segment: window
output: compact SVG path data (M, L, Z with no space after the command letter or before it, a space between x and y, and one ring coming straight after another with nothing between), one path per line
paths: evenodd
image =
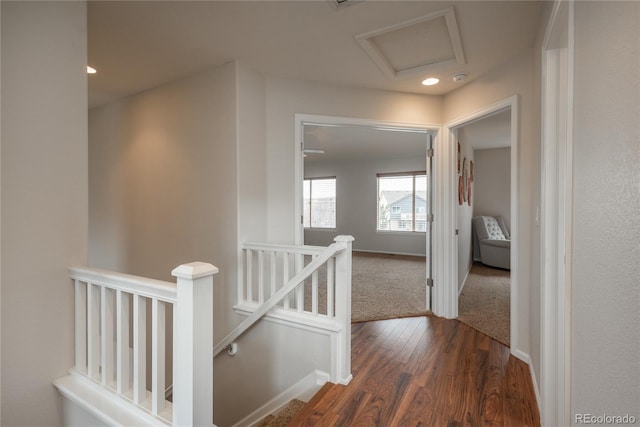
M426 172L420 171L418 172L408 172L392 174L377 174L378 197L377 215L377 231L386 231L426 232L427 215L427 185Z
M327 177L325 178L316 178L304 179L303 188L304 209L303 210L303 226L306 228L328 228L332 229L336 228L336 177Z

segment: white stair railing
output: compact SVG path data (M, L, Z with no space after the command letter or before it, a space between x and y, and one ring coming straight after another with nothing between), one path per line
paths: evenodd
M91 268L75 267L69 270L75 289L75 365L72 373L88 378L102 387L103 393L111 399L116 396L122 405L131 405L149 413L164 423L176 425L213 425L213 370L210 351L213 345L213 320L212 311L213 277L219 270L210 264L196 262L179 266L173 272L178 284ZM166 341L173 332L173 403L166 399ZM173 330L167 331L165 325L167 313L173 311ZM147 378L147 358L149 352L151 357L151 378ZM147 335L151 332L151 346L147 349ZM146 324L150 316L151 325Z
M288 316L298 322L333 324L339 330L338 355L338 378L345 381L350 377L351 294L351 278L352 236L337 236L330 247L281 245L275 244L243 243L242 247L243 253L243 273L238 286L238 308L250 312L247 318L214 347L214 356L218 354L232 343L265 314L275 309L281 316Z

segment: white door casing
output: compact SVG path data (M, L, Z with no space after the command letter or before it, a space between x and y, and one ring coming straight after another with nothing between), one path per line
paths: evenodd
M544 425L571 425L570 361L571 241L573 153L572 119L573 78L573 2L558 2L554 6L542 46L542 83L541 220L541 285L540 289L541 351L540 393L541 397L541 420Z
M457 269L458 259L457 236L455 235L457 198L456 164L457 160L456 129L510 108L511 114L511 250L510 258L511 266L511 288L510 303L511 307L510 328L511 353L522 359L526 358L519 347L517 307L519 285L518 280L519 219L519 203L518 199L519 177L518 157L519 149L519 95L514 95L467 115L445 124L439 138L436 158L441 154L436 163L439 168L435 173L437 184L433 195L439 198L434 204L436 211L434 224L439 234L434 234L434 254L441 253L440 257L434 257L434 275L433 310L434 314L448 318L456 318L458 314L458 276Z
M436 147L441 129L440 125L391 122L367 119L305 114L295 114L295 169L295 199L294 220L295 228L294 233L295 245L304 245L304 227L301 220L303 213L303 204L302 183L304 179L304 124L339 126L358 126L374 128L401 130L425 130L425 147L429 149L429 135L435 135L434 149L435 153L433 162L434 166L438 153ZM435 259L443 256L433 249L432 254L431 265L431 271L434 276ZM433 194L438 184L438 176L433 172L434 178L430 183ZM431 236L428 232L425 237L435 239L437 227L434 220ZM425 306L429 308L431 304L431 294L427 288ZM437 206L438 201L434 194L432 201L433 206ZM427 240L427 249L430 244ZM429 271L429 265L426 270Z

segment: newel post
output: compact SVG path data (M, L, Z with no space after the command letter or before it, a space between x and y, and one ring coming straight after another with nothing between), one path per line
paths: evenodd
M343 243L347 248L336 255L336 319L342 327L342 329L339 335L337 348L338 354L338 376L337 381L344 384L348 383L352 379L351 370L351 299L352 277L352 242L355 240L353 236L347 235L340 235L333 240L337 243Z
M208 263L195 262L178 266L171 272L177 279L177 301L174 306L173 377L173 424L179 426L213 426L213 276L219 272L218 268Z

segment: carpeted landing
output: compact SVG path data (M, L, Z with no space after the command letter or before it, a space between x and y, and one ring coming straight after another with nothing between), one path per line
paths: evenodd
M352 260L352 322L360 322L405 317L420 316L430 313L425 309L426 303L426 257L356 252L354 250ZM326 314L326 286L319 285L319 310L322 314ZM305 309L309 310L311 306L311 284L308 280L305 289ZM326 272L320 269L318 280L320 284L326 283Z
M492 268L479 263L474 263L459 298L458 320L462 322L508 346L510 345L510 271Z
M288 425L291 421L302 409L306 404L305 402L295 399L293 399L282 409L275 415L269 415L262 420L256 427L284 427Z

